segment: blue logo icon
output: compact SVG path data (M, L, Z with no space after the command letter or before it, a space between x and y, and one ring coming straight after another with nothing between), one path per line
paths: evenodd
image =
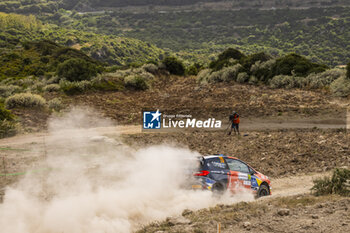
M146 129L160 129L161 127L161 114L158 109L157 111L144 111L143 114L143 128Z

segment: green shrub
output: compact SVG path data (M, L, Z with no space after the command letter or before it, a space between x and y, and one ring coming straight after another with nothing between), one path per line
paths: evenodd
M254 85L258 84L258 82L259 80L253 75L249 77L249 79L248 83L252 85Z
M1 85L0 88L0 97L7 98L7 97L12 95L20 91L21 89L22 88L16 85Z
M85 81L76 82L72 82L65 80L61 80L59 84L61 89L65 93L69 95L79 94L85 92L92 89L92 83L89 81L83 80Z
M73 82L76 81L90 80L90 78L96 76L99 71L99 70L98 66L93 63L85 61L85 60L78 58L73 58L63 62L62 64L58 65L57 70L57 75L61 77Z
M243 72L242 72L238 74L237 77L237 82L240 83L244 83L248 81L249 79L249 75L247 73Z
M157 74L158 72L158 66L154 64L150 63L146 64L145 64L141 67L147 72L153 74Z
M208 76L209 76L211 71L209 70L211 69L204 69L200 71L197 75L197 82L200 83L204 84L208 83Z
M237 78L238 73L242 70L242 66L240 64L236 64L236 65L224 68L221 71L221 80L224 81L228 82L229 81L235 81Z
M218 56L218 60L224 60L232 58L232 59L239 60L244 57L246 56L243 53L236 49L232 48L229 48L227 49L220 54Z
M332 194L337 194L345 196L350 196L350 170L348 169L335 169L333 172L332 177L326 177L314 180L314 185L311 189L316 196Z
M276 62L272 68L272 74L270 74L274 76L279 75L291 75L302 76L304 77L312 73L317 73L324 72L324 71L329 68L325 65L313 63L304 57L293 53L288 55L287 55L276 60Z
M255 64L255 63L259 61L260 63L265 62L271 59L271 56L268 55L263 52L259 52L261 53L257 53L249 55L245 57L242 57L240 62L244 68L246 72L250 72L251 66Z
M140 76L136 75L129 75L131 76L127 76L124 80L125 84L125 87L135 90L145 90L149 88L149 87L145 79Z
M2 120L4 121L0 121L0 138L9 137L16 135L18 128L15 122L6 120Z
M176 58L174 57L166 57L162 62L164 65L167 71L169 71L170 74L179 75L184 75L185 71L185 68L182 62Z
M16 94L11 96L6 99L5 104L8 109L14 108L17 107L36 107L41 108L45 106L46 102L46 101L42 96L34 94L28 93L19 93L21 94Z
M108 77L106 77L98 76L91 80L92 85L92 89L99 91L116 91L123 90L124 86L123 82L120 79L116 80L109 80Z
M240 64L236 64L236 65L228 67L223 68L222 70L216 71L210 73L210 70L203 70L198 74L197 79L199 82L204 83L209 83L226 82L235 81L239 72L240 71L242 67Z
M45 92L58 92L60 89L60 85L58 84L50 84L46 85L43 89Z
M17 130L17 126L14 120L15 120L15 116L12 114L10 110L6 109L4 105L2 104L0 104L0 138L2 138L12 136L16 134Z
M217 60L213 61L209 64L209 68L213 69L215 71L221 70L222 68L230 66L237 64L239 60L245 57L245 55L238 50L236 49L230 48L219 54Z
M301 84L298 78L294 76L283 75L279 75L274 77L269 81L270 88L284 88L289 89L299 87Z
M321 73L316 74L314 73L311 74L306 77L306 85L308 88L315 89L323 88L330 85L332 82L341 77L345 75L343 71L339 69L332 69Z
M334 96L341 97L346 97L350 95L350 79L349 79L344 76L342 77L337 79L333 82L332 82L330 86L331 92L332 92Z
M12 121L14 120L14 116L11 112L10 110L6 109L4 105L1 102L0 107L0 121L5 121L3 120Z
M190 75L194 75L194 76L198 74L199 70L198 69L195 65L192 65L188 67L186 71L187 74Z
M63 106L61 100L59 98L55 98L53 99L49 101L48 100L48 105L50 109L57 111L59 111L63 109Z
M267 83L270 78L272 78L272 68L274 65L276 61L275 59L272 59L264 62L258 61L253 64L250 69L250 73L255 76L256 76L258 80L263 82L266 83Z

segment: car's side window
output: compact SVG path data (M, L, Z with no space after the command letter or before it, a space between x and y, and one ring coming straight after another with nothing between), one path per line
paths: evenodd
M228 169L226 163L225 164L224 160L220 160L219 158L209 158L211 159L206 159L206 161L207 165L210 170L223 170Z
M232 159L226 159L226 161L228 165L230 170L232 171L236 171L240 172L249 173L249 169L247 165L242 162L238 160Z

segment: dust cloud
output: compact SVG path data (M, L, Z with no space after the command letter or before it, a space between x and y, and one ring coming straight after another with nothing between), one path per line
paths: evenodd
M185 208L195 210L208 207L220 203L231 203L244 200L252 200L254 196L247 194L236 196L225 195L220 199L214 198L210 192L189 190L181 188L188 178L189 168L194 167L198 153L186 149L165 145L153 146L136 150L125 145L117 138L110 138L98 134L96 128L101 127L112 126L113 122L101 118L92 111L77 108L62 116L51 119L49 123L49 135L46 139L46 145L43 149L46 153L46 158L39 166L45 169L38 173L29 173L15 185L6 189L4 200L0 207L0 226L1 232L21 233L33 232L40 233L53 233L72 232L76 233L97 232L116 232L125 233L132 232L151 221L162 220L168 216L180 215Z

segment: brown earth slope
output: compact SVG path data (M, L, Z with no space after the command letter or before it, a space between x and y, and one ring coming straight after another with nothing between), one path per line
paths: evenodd
M248 203L244 202L232 205L218 205L215 207L204 209L194 212L186 210L182 213L183 217L169 217L166 221L153 223L138 231L138 233L165 232L171 233L176 232L213 233L217 233L217 225L220 224L222 233L251 232L314 232L350 232L350 198L335 196L315 197L307 195L301 196L285 197L273 199L264 199L260 201Z
M203 154L224 154L234 156L246 161L263 173L273 177L290 175L299 173L318 172L327 171L335 167L350 166L350 161L349 134L344 130L296 129L297 130L257 131L248 131L246 136L228 136L221 131L217 132L205 132L201 131L184 133L184 132L161 134L141 134L123 135L124 141L136 147L147 145L163 143L173 144L188 147Z
M168 113L184 113L191 114L196 118L206 119L210 117L226 121L227 115L235 109L245 119L253 118L266 119L305 119L332 120L343 121L345 117L345 107L340 105L338 100L334 101L328 92L319 90L316 91L275 89L271 89L263 85L259 86L245 85L234 83L219 83L207 85L199 85L194 77L161 76L155 79L151 89L144 91L93 92L69 96L62 93L47 93L44 97L48 100L58 97L61 98L66 107L79 105L91 107L105 116L115 120L120 124L141 124L141 113L142 109L159 109ZM15 109L14 112L25 127L32 131L43 130L46 126L46 121L50 114L44 110L39 110Z

